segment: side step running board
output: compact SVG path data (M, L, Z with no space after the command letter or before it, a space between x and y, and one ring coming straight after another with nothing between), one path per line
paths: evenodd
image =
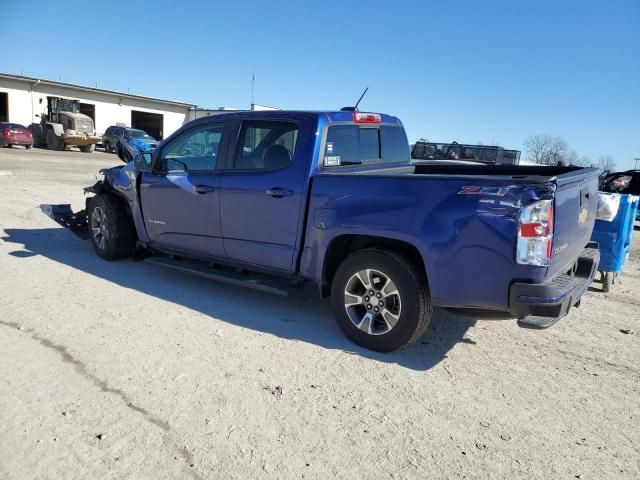
M178 260L162 256L152 256L142 260L146 263L160 265L171 269L196 275L207 279L252 289L280 296L288 296L289 291L262 283L256 278L262 275L256 275L252 277L222 270L214 270L206 264L202 262L189 260Z

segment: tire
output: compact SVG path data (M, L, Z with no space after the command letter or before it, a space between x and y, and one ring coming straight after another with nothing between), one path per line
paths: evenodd
M121 200L111 194L98 194L90 200L87 214L90 237L96 253L102 258L108 260L115 260L129 257L134 253L135 247L136 235L133 223Z
M64 142L59 139L55 134L52 128L49 128L46 133L46 145L49 150L55 150L60 151L64 150Z
M86 153L90 153L94 152L95 148L95 144L93 144L89 145L79 146L80 151Z
M332 282L331 295L331 302L334 315L338 324L347 337L357 344L368 349L380 352L392 352L418 339L425 333L432 316L432 307L425 275L411 261L401 254L374 249L368 249L353 253L339 266ZM367 291L363 277L370 287ZM374 295L366 295L373 290ZM347 302L353 303L348 307Z
M33 145L27 145L25 146L27 150L32 149Z
M112 153L112 150L110 146L109 142L104 142L103 146L104 148L105 153Z
M609 293L614 282L614 274L611 272L607 272L603 271L602 273L601 271L602 281L602 291L605 293Z

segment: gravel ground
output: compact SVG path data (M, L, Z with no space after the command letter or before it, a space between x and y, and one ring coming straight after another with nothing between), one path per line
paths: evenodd
M0 149L0 431L0 479L123 478L133 479L218 478L438 478L583 479L640 478L640 255L637 238L629 267L609 295L594 287L561 323L545 331L520 330L513 320L480 319L437 309L427 335L414 345L394 354L377 354L356 347L342 336L325 302L318 301L311 290L295 291L288 299L216 283L132 260L109 263L97 258L88 241L82 241L41 213L40 204L71 203L77 209L84 205L81 187L92 184L99 168L119 163L115 155L31 150Z

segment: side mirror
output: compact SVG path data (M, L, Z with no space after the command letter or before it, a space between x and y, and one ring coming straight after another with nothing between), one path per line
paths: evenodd
M40 118L41 116L39 114L35 114L35 118L36 117Z
M152 168L152 158L151 153L139 153L134 157L134 162L137 172L150 172Z

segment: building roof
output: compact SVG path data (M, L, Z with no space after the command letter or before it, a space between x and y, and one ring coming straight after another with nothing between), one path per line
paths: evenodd
M31 77L1 73L0 71L0 79L7 79L28 82L34 84L47 85L63 87L82 91L114 95L121 97L155 102L160 103L188 107L192 107L196 104L186 102L162 99L154 97L144 96L121 92L85 86Z

